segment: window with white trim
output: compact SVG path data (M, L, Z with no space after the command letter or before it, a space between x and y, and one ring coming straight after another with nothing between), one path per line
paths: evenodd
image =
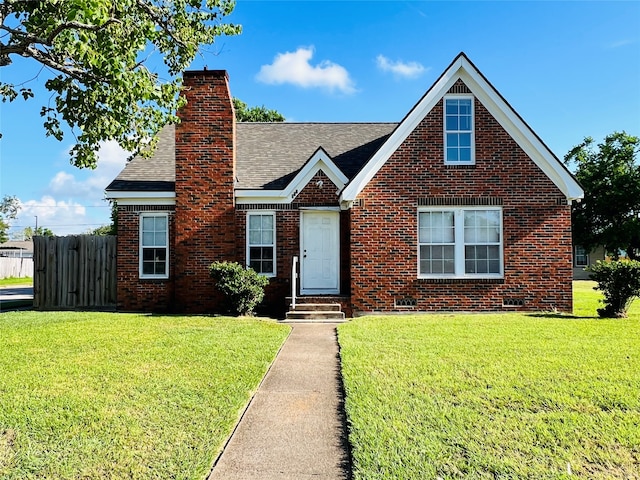
M139 272L140 278L160 278L164 279L168 278L169 267L168 228L168 213L157 213L140 213L140 259Z
M585 248L577 244L574 248L574 265L577 267L585 267L589 265L589 257L588 253Z
M424 278L501 278L503 274L502 213L501 208L472 207L456 208L447 208L437 207L420 209L418 213L418 276Z
M247 213L247 265L260 274L268 276L274 276L276 272L275 251L275 213L271 212L262 212L258 213Z
M475 161L473 99L471 96L446 96L444 99L444 125L445 163L452 164L473 164Z

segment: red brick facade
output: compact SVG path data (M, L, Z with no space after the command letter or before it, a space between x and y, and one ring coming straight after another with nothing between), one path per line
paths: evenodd
M502 128L480 103L475 100L476 164L472 166L448 166L443 163L444 150L442 129L443 101L439 102L369 183L360 196L363 206L353 206L351 213L351 295L354 312L419 310L424 311L496 311L508 309L572 311L571 274L571 240L570 207L560 191ZM461 205L474 205L474 199L490 199L503 206L504 262L504 279L474 280L470 279L450 280L418 279L417 221L419 204L429 204L430 199ZM396 307L396 300L415 299L415 307Z
M164 311L171 310L174 301L175 253L174 243L175 233L174 206L137 205L139 206L118 206L118 218L117 269L118 273L117 292L117 306L119 310L132 311ZM145 212L167 212L169 220L169 280L157 279L139 279L140 240L140 214Z
M570 208L566 197L476 98L474 103L475 165L448 165L443 162L443 100L439 101L366 185L350 208L340 210L340 301L347 313L418 311L572 310L571 278L572 274ZM270 280L261 312L281 316L287 307L285 298L291 295L291 258L300 255L300 218L304 208L327 207L336 210L340 205L340 190L321 169L287 204L235 204L235 119L225 71L185 72L187 106L178 113L182 121L175 129L175 206L120 206L118 222L118 307L122 310L167 310L200 313L224 310L208 272L208 266L215 260L231 260L246 263L246 212L259 211L276 212L276 276ZM418 279L418 207L430 205L492 205L502 207L503 278L479 279ZM168 211L170 264L168 280L139 279L139 214L145 211ZM458 81L455 92L466 91L466 87Z

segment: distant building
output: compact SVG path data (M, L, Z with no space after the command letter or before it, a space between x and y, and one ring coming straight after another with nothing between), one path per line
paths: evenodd
M10 241L0 244L0 257L21 258L33 258L33 241L29 240L30 241Z
M588 251L580 245L575 245L573 255L573 275L575 280L586 280L590 278L590 274L585 269L585 268L594 264L598 261L602 261L605 260L606 254L604 247L598 247L590 251Z

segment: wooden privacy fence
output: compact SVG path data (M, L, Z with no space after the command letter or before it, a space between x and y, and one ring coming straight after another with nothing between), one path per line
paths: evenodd
M12 277L22 278L27 277L32 277L34 272L34 264L32 258L8 257L0 257L0 279Z
M42 310L59 309L113 309L116 305L116 236L106 236L78 235L62 237L34 237L34 308Z

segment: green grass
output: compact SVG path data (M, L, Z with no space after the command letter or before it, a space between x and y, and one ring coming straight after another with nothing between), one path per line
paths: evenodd
M591 479L640 478L640 305L636 302L626 320L603 320L595 318L600 293L592 291L593 282L576 282L575 316L508 314L467 315L423 315L364 317L338 327L350 440L354 463L354 479L487 478L586 478Z
M68 479L203 479L246 404L288 333L288 328L274 323L250 319L137 315L100 313L49 313L17 312L0 315L0 478L8 480L45 478Z
M15 277L9 277L7 278L0 279L0 287L9 286L29 286L33 285L33 277L25 277L21 278Z

